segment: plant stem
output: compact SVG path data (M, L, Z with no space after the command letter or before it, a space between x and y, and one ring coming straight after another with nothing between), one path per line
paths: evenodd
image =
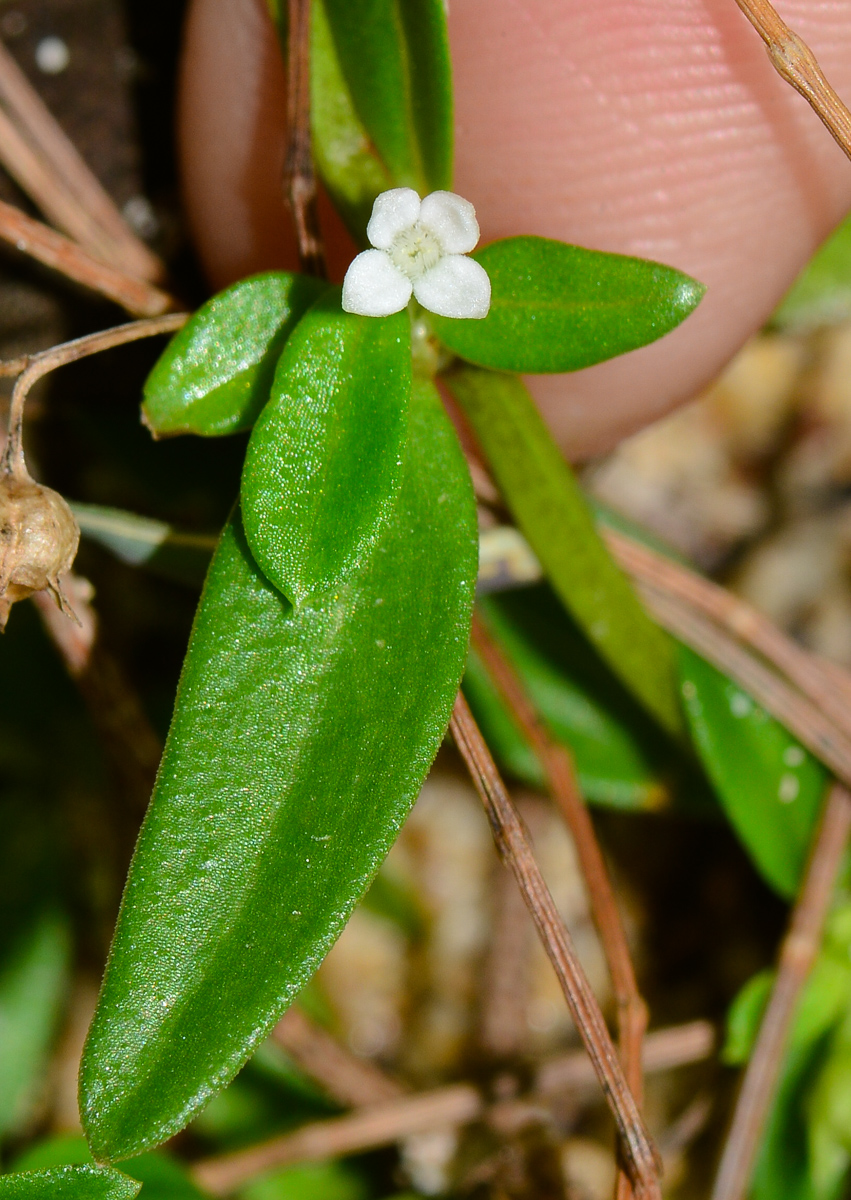
M800 37L788 27L768 0L736 0L739 7L763 39L772 64L781 76L806 99L847 156L851 157L851 113L827 80L813 53Z
M316 180L312 152L310 113L310 0L288 0L287 83L287 108L288 144L284 173L285 191L295 222L301 268L305 273L323 278L327 276L318 212Z
M618 1130L625 1164L639 1200L656 1200L660 1195L658 1158L628 1085L598 1005L574 949L572 941L546 885L521 822L462 693L457 695L450 728L485 807L500 856L516 877L545 950L554 967L573 1018L582 1037L614 1117Z
M626 936L607 869L592 822L579 787L572 759L567 750L551 737L515 671L477 613L473 619L472 644L544 770L552 794L572 835L589 899L592 914L605 955L615 995L620 1055L628 1085L639 1107L643 1098L642 1045L648 1017L646 1006L638 990ZM628 1177L622 1171L617 1194L625 1197L630 1194Z
M777 977L742 1084L712 1195L712 1200L743 1200L749 1184L753 1166L761 1144L763 1130L783 1061L783 1054L798 998L818 952L835 882L842 862L851 828L851 795L845 787L835 783L830 790L811 850L803 884L780 951Z

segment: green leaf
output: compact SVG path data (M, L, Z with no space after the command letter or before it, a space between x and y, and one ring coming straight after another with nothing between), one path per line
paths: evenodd
M845 1193L845 1185L851 1165L851 1016L847 1016L832 1036L826 1055L810 1088L806 1103L810 1166L814 1197L818 1200L837 1200Z
M494 242L472 255L488 272L492 288L491 309L482 320L462 320L429 315L429 321L443 344L467 361L492 369L530 373L571 372L641 347L663 336L682 322L698 304L706 287L671 267L641 259L590 250L539 237L525 236Z
M451 188L452 154L452 111L451 70L445 13L441 0L322 0L341 69L356 112L395 186L410 186L423 195L434 190Z
M784 728L729 679L687 647L680 648L683 697L694 741L729 819L761 874L781 895L792 899L798 890L827 779L826 769Z
M35 1100L62 1003L67 990L70 952L70 934L67 920L54 909L39 913L0 960L0 1135L14 1132L26 1119Z
M531 699L553 735L572 751L584 795L591 801L624 809L658 809L670 803L669 788L662 771L671 772L671 751L652 724L614 678L567 615L548 586L540 585L482 598L478 601L488 628L518 672ZM544 784L543 769L496 691L475 652L470 653L463 687L490 749L509 773L535 787Z
M147 379L144 390L143 419L155 437L186 433L217 437L250 428L267 399L277 360L290 334L308 307L318 298L326 285L316 279L284 272L271 272L244 279L208 300L174 336Z
M524 385L515 377L461 365L443 377L468 418L511 513L540 562L556 594L615 673L665 729L678 735L684 727L677 691L675 663L670 640L644 612L628 580L612 560L595 527L594 519L574 476L558 450Z
M371 1191L364 1178L350 1166L337 1162L304 1163L278 1170L267 1177L253 1181L239 1192L240 1200L369 1200Z
M747 1062L751 1054L777 973L772 969L765 969L750 978L735 997L727 1015L725 1043L721 1052L722 1061L731 1066L741 1065Z
M313 148L317 169L337 209L354 239L361 245L367 245L365 231L376 195L394 186L394 181L378 156L355 110L351 95L343 76L323 0L313 0L311 39L311 117Z
M159 1152L140 1155L133 1161L133 1171L136 1182L142 1185L141 1193L143 1200L205 1200L206 1194L197 1188L179 1163L165 1154ZM89 1148L84 1138L73 1135L64 1135L48 1139L31 1147L19 1157L15 1164L16 1171L31 1171L73 1164L94 1164Z
M347 580L294 612L259 571L234 518L213 560L193 630L158 782L133 861L101 994L81 1067L81 1108L95 1156L120 1160L175 1134L235 1073L316 969L380 865L416 797L445 730L465 659L476 567L475 509L466 463L433 386L420 384L413 391L405 476L394 513L372 553Z
M140 1192L141 1184L122 1173L110 1168L87 1165L60 1166L47 1170L0 1175L0 1200L131 1200Z
M337 289L308 312L280 358L269 401L251 434L243 474L241 500L245 536L256 560L269 579L298 607L310 593L340 580L367 558L391 513L401 483L411 381L410 324L406 310L381 320L344 313Z
M785 297L772 317L772 324L784 329L804 330L847 320L851 313L851 219L846 219L820 248Z
M122 561L132 566L145 566L159 574L192 585L201 586L218 539L215 535L185 533L161 521L116 508L73 502L71 507L83 535L102 545Z

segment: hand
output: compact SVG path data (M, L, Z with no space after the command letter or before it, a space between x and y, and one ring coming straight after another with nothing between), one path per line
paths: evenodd
M477 208L484 240L530 232L672 264L705 282L709 289L699 308L681 327L654 345L573 375L534 378L531 387L566 452L575 459L597 454L695 394L765 320L813 251L851 206L851 165L805 102L774 74L758 36L730 0L468 0L449 0L456 103L456 190ZM296 264L294 237L282 200L284 70L263 0L191 0L182 78L181 149L187 203L202 261L216 287L255 270ZM851 100L851 1L785 0L780 13L812 48L839 94ZM331 267L340 278L353 249L331 213L325 220Z

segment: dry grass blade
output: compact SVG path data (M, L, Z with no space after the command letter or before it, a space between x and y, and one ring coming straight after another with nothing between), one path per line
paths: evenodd
M482 1096L473 1085L460 1084L362 1109L353 1114L311 1124L257 1146L197 1163L191 1172L197 1184L217 1196L227 1194L246 1182L279 1166L300 1161L325 1159L384 1146L418 1133L473 1121L483 1114L484 1108Z
M6 48L0 42L0 161L47 217L91 255L114 269L149 282L161 279L165 275L162 263L131 231L111 199L63 131Z
M361 1107L388 1102L405 1094L405 1089L400 1084L371 1063L359 1058L346 1049L330 1034L314 1022L297 1006L292 1006L274 1029L270 1037L310 1076L322 1086L329 1096L345 1107Z
M851 829L851 795L845 787L835 783L830 790L810 855L803 885L780 951L777 978L739 1094L730 1133L726 1143L711 1200L742 1200L746 1195L763 1130L783 1061L783 1054L798 998L818 952L826 916Z
M288 0L287 108L288 146L284 172L284 190L295 221L301 269L308 274L326 278L327 274L318 211L316 178L312 154L310 115L310 0Z
M784 22L768 0L736 0L739 7L763 39L771 62L780 75L807 100L844 152L851 158L851 113L827 80L810 48Z
M0 201L0 239L45 265L60 272L73 281L97 292L137 316L156 316L175 306L170 295L148 283L109 266L92 256L70 239L23 213L13 206Z
M653 1200L660 1196L658 1159L635 1101L631 1093L595 997L580 966L572 942L542 876L526 834L462 693L456 700L450 728L485 807L499 853L516 877L545 949L555 969L574 1020L588 1052L615 1119L625 1165L639 1200Z
M641 1105L643 1096L642 1043L648 1020L647 1008L638 990L626 936L605 862L567 750L550 736L514 670L477 613L473 622L472 642L493 681L544 769L551 792L573 837L594 920L606 959L615 994L620 1052L627 1083L637 1103ZM628 1178L621 1171L617 1194L625 1200L631 1194Z

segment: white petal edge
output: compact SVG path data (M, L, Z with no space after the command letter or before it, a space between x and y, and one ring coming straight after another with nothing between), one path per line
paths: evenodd
M475 260L458 255L447 255L413 284L414 295L422 306L432 312L445 317L482 319L487 315L490 306L491 286L487 272Z
M342 304L344 311L356 314L375 317L387 316L402 310L407 305L412 293L411 281L394 266L389 257L384 251L374 249L362 252L350 264L343 283Z
M436 191L426 196L422 202L419 217L420 223L434 233L440 242L445 254L465 254L473 250L479 241L480 233L474 206L468 201L454 193L446 191Z
M421 201L417 193L411 188L395 188L382 193L376 198L366 232L370 244L380 250L387 250L399 233L415 224L420 214Z

